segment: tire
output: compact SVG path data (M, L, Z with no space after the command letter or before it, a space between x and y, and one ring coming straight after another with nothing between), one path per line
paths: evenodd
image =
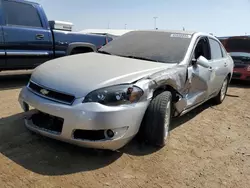
M152 100L147 109L142 122L141 128L139 132L140 137L140 141L141 139L148 144L153 146L162 147L166 145L168 135L169 131L169 126L171 121L172 101L172 94L168 91L164 91L158 95Z
M228 88L229 83L229 79L227 76L223 82L222 86L219 93L218 94L213 100L216 105L217 105L221 104L224 100L225 99Z

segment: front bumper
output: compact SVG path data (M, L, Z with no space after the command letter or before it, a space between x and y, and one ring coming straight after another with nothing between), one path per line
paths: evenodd
M65 105L45 99L33 93L26 87L23 87L19 96L19 102L23 109L25 109L25 103L42 112L54 116L64 119L61 132L58 135L52 132L38 127L31 121L29 116L25 120L25 124L27 128L42 135L55 139L85 147L112 150L116 150L122 147L130 141L137 133L148 105L149 101L140 102L136 104L132 105L112 107L105 106L98 103L82 103L82 99L76 99L73 105ZM74 131L79 130L118 130L117 135L112 138L107 138L100 140L90 140L75 138L74 135Z
M234 69L232 79L239 80L249 80L250 82L250 71L248 71L244 69Z

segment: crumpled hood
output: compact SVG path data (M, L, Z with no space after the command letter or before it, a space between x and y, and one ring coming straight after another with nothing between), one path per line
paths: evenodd
M39 84L51 89L71 94L73 94L76 98L83 97L93 90L108 86L125 83L130 83L144 77L152 74L158 71L175 66L177 64L167 64L133 59L96 53L92 52L92 53L79 54L77 55L67 56L49 61L41 65L34 70L31 77L31 80Z

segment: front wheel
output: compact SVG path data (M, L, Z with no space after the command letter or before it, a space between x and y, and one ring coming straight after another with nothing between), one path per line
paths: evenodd
M171 120L172 99L172 95L169 91L165 91L156 96L151 102L148 107L144 116L141 127L140 132L141 135L144 141L149 144L155 146L163 147L166 144L169 131L169 128Z
M225 79L223 83L220 91L216 97L214 98L214 102L217 104L221 104L224 100L226 96L226 94L228 89L229 81L228 77L226 78Z

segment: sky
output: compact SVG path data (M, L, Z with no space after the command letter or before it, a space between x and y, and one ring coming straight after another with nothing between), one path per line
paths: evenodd
M250 0L30 0L32 1L40 3L43 7L49 20L55 20L68 21L74 23L74 30L79 31L85 29L124 29L125 27L128 29L154 29L154 17L158 17L156 20L156 27L159 29L183 29L183 27L187 30L213 33L214 35L218 36L239 35L250 34Z

